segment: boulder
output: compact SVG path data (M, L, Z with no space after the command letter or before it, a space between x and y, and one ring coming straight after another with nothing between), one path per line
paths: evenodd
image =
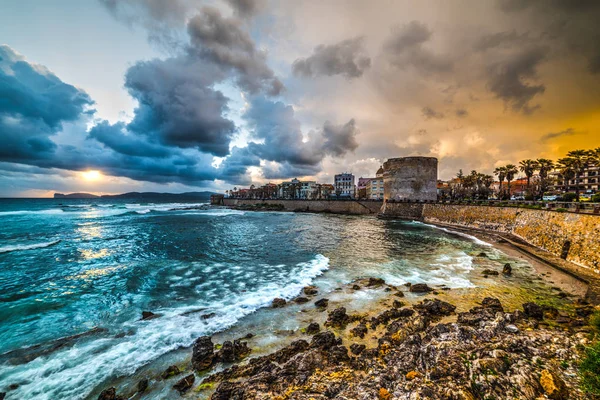
M101 392L98 398L98 400L125 400L126 398L122 396L116 394L116 389L113 387L106 389ZM0 396L1 400L2 396Z
M511 275L512 273L512 265L511 267L510 263L506 263L503 268L502 274L503 273L505 275Z
M527 302L529 303L524 303L523 306L524 312L527 317L536 319L538 320L542 320L544 316L543 313L543 308L540 306L532 302Z
M361 323L350 331L352 335L356 336L357 337L364 338L368 331L368 329L364 323Z
M433 291L433 289L428 286L429 285L423 283L419 283L419 284L410 285L410 287L409 291L415 293L427 293Z
M359 285L355 284L352 286L353 291L354 290L360 290L361 288Z
M314 303L316 307L321 308L326 308L328 305L328 301L330 301L326 298L324 298L319 300Z
M550 399L555 400L560 400L567 399L569 396L567 388L564 382L558 375L551 371L547 370L543 370L540 379L540 383L545 393Z
M338 346L334 346L329 349L329 356L332 362L337 363L348 361L350 360L350 358L348 354L348 350L345 346L341 345L336 345Z
M327 326L329 326L341 328L345 327L350 320L349 316L346 314L346 310L344 307L340 307L329 313L328 318L325 324Z
M303 288L303 291L305 295L316 295L318 292L316 286L312 286L307 286Z
M443 316L452 314L456 308L455 306L449 303L442 301L438 299L430 300L432 299L427 299L422 302L417 304L412 307L424 313L436 316Z
M482 275L487 276L492 275L497 276L495 275L499 275L499 272L491 269L485 269L482 271Z
M478 254L477 257L486 258L489 256L486 253L482 252Z
M396 308L401 308L405 306L405 303L401 301L395 300L393 302L393 307Z
M295 297L294 302L301 304L309 302L309 299L306 297L299 296L301 297Z
M313 335L319 332L320 331L320 327L318 323L314 322L313 322L309 324L305 330L306 333L310 335Z
M192 366L195 370L200 371L206 370L212 366L214 362L214 345L212 341L210 336L203 336L196 339L196 340L193 346L192 362Z
M187 376L178 381L173 387L175 389L182 395L190 389L193 385L195 380L195 374L191 374Z
M375 286L380 286L384 284L385 284L385 280L380 278L375 278L371 277L371 279L370 277L366 286L370 287Z
M137 389L138 392L141 393L145 392L147 389L149 385L149 381L146 377L138 382Z
M272 302L272 307L275 308L280 308L285 306L286 304L286 300L282 298L275 298Z
M222 346L220 350L216 353L215 357L215 361L218 361L228 363L239 361L249 354L251 351L246 342L243 342L239 339L232 341L225 341Z
M314 335L310 344L310 347L314 348L318 348L323 350L327 350L332 347L338 344L334 334L329 331L324 331Z
M162 379L167 379L175 375L177 375L181 373L181 371L177 366L173 365L170 365L161 375Z
M482 300L482 307L488 309L489 309L495 312L504 312L504 310L501 303L498 298L487 297Z
M354 355L358 355L363 352L366 348L367 347L363 344L360 344L354 343L350 346L350 350Z
M157 317L159 316L149 311L142 311L142 318L140 319L145 320L153 319Z

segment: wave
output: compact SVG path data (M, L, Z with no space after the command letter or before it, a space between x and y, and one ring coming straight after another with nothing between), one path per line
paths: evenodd
M268 307L275 297L290 299L297 295L304 286L311 284L312 280L329 268L329 259L318 254L313 260L295 265L290 272L282 269L279 278L285 278L285 281L267 283L253 292L241 293L209 302L199 302L184 308L163 309L157 310L162 317L148 321L133 321L120 325L121 330L134 332L131 336L119 337L105 335L57 352L49 356L36 359L27 364L12 366L4 366L1 378L4 382L18 382L23 383L11 394L16 398L33 398L42 400L59 398L80 399L86 398L93 389L109 376L120 376L133 374L136 370L163 355L179 348L191 346L196 338L203 335L210 335L235 325L239 320L263 307ZM186 312L203 307L209 312L214 311L216 315L209 319L202 319L198 313Z
M491 247L493 245L478 238L472 235L467 234L459 231L455 231L444 227L438 226L431 224L424 223L419 221L412 221L412 223L426 226L441 230L451 234L467 238L480 245L485 246Z
M6 253L16 251L26 250L30 250L48 247L58 244L61 240L54 240L56 241L38 243L25 245L26 244L0 247L0 253Z
M6 211L0 212L0 218L1 216L22 215L29 215L36 214L34 215L41 214L39 215L48 214L62 214L64 211L61 209L50 209L48 210L26 210L10 211Z

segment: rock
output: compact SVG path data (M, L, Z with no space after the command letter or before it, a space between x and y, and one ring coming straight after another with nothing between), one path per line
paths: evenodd
M213 313L209 313L201 315L201 319L205 320L208 319L212 318L217 315L215 314L217 313L211 312Z
M101 392L98 398L98 400L125 400L125 397L116 394L116 389L113 387L106 389Z
M272 302L272 308L280 308L285 306L286 304L286 300L282 298L275 298Z
M487 258L488 256L486 253L482 252L478 254L477 257Z
M554 320L559 317L559 310L554 307L548 306L544 306L543 309L544 318L552 320Z
M334 334L329 331L324 331L314 335L310 344L310 347L314 348L318 348L324 350L326 350L338 344Z
M362 323L350 330L351 334L357 337L364 338L368 331L368 329L365 324Z
M503 268L502 273L505 275L511 275L512 273L512 265L511 267L510 263L506 263Z
M482 271L482 275L495 275L493 276L499 275L498 271L497 271L490 269L485 269Z
M303 288L303 291L305 295L316 295L318 292L316 286L312 286L307 286Z
M412 380L416 378L421 375L418 372L413 370L414 371L409 371L405 376L407 380Z
M329 313L328 318L325 324L327 326L329 326L341 328L345 327L350 320L349 316L346 314L346 310L344 307L340 307Z
M482 300L482 307L489 309L495 312L504 312L504 310L501 303L497 298L487 297Z
M295 303L301 304L309 302L309 299L306 297L296 297L294 300Z
M353 291L354 290L360 290L361 288L359 285L355 284L352 286Z
M562 400L568 398L568 391L564 382L558 375L551 371L547 370L543 370L540 379L540 383L545 393L550 399L555 400Z
M142 318L140 319L145 320L153 319L159 316L149 311L142 311Z
M191 374L187 376L178 381L173 387L175 389L182 395L190 389L193 385L195 380L195 374Z
M161 375L162 379L167 379L173 376L177 375L181 373L181 371L177 366L173 365L170 365Z
M149 381L146 377L138 382L137 389L138 392L141 393L145 392L147 389L149 385Z
M380 388L378 394L378 400L391 400L392 398L392 397L388 390L384 388Z
M380 278L375 278L371 277L368 282L366 286L370 287L375 286L380 286L384 284L385 284L385 280Z
M204 336L197 338L193 346L192 363L192 367L197 371L202 371L210 368L213 364L215 356L214 355L214 345L212 341L210 336Z
M428 286L429 285L422 283L417 284L411 285L409 290L410 292L419 293L427 293L433 291L433 289Z
M324 298L319 300L314 303L316 307L321 308L327 308L329 299Z
M254 337L255 335L251 333L249 333L245 335L242 339L250 339Z
M526 303L524 303L523 306L524 312L527 317L532 318L539 320L542 320L544 315L543 316L543 311L542 307L534 303L530 302Z
M6 395L6 393L4 392L0 392L0 400L4 400Z
M398 292L394 293L395 296L400 297L405 297L404 293L401 291L396 291Z
M517 326L510 324L505 326L505 330L508 332L515 334L519 332L519 330Z
M334 346L329 349L329 355L332 362L336 363L345 362L350 360L350 358L348 354L348 350L345 346L341 345L336 345L338 346Z
M405 303L401 301L395 300L393 302L393 307L396 308L401 308L405 306Z
M350 350L353 354L358 355L362 353L366 348L367 347L363 344L360 344L354 343L350 346Z
M417 304L412 307L427 314L438 316L443 316L452 314L456 308L455 306L449 303L442 301L438 299L430 300L432 299L427 299L422 302Z
M306 329L305 332L310 335L313 335L319 332L320 331L320 327L318 323L314 322L313 322L309 324Z

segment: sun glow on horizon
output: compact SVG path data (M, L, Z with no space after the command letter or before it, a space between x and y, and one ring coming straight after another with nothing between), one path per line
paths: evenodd
M102 175L100 171L96 170L90 170L86 171L83 171L82 174L83 179L87 181L96 181L102 178Z

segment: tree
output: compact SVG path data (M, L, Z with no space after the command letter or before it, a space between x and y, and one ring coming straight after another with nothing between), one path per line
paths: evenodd
M507 179L508 187L508 195L510 198L511 192L511 188L510 183L518 172L518 170L516 166L512 164L509 164L505 166L506 179Z
M549 172L555 168L555 165L553 161L549 159L540 158L536 160L538 167L538 173L540 180L540 191L542 196L546 191L548 187L549 180L548 176Z
M527 187L528 191L530 190L530 186L531 178L539 167L537 161L531 159L528 159L520 161L519 166L520 171L524 173L526 175L527 181Z
M561 171L564 170L566 174L573 175L575 182L576 201L580 202L580 180L581 176L585 171L593 160L593 151L579 150L575 150L567 153L567 157L563 158L558 161L561 166Z
M504 180L506 176L506 167L498 167L494 169L494 174L498 176L499 181L500 185L499 190L499 198L501 195L503 190L502 185Z

